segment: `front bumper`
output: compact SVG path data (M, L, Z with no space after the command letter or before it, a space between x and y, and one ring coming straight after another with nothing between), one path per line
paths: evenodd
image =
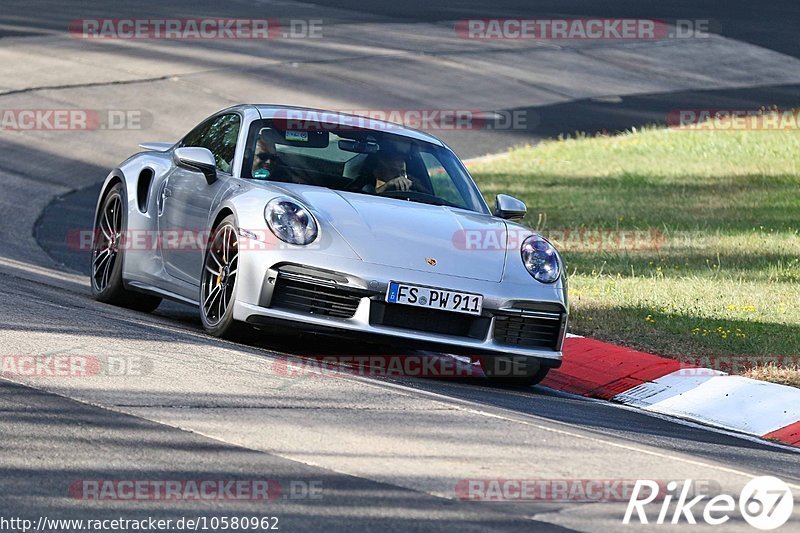
M234 319L254 324L285 325L301 330L369 338L380 341L467 355L503 355L535 358L548 367L560 366L568 316L563 288L559 283L547 286L534 283L523 286L502 282L498 283L447 276L433 273L367 264L361 261L337 258L335 269L309 265L307 260L301 265L286 261L267 266L251 260L242 263L234 308ZM485 299L481 317L383 303L390 280L483 294ZM284 290L291 284L292 292Z

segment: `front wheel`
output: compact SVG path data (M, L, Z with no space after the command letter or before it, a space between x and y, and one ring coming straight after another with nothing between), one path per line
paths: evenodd
M223 219L220 223L212 232L212 236L205 254L201 279L200 298L200 313L203 326L208 333L216 337L229 338L235 335L238 329L233 317L233 305L236 293L239 263L239 242L234 217L231 215Z
M548 373L550 368L542 365L537 360L523 357L481 357L479 361L486 377L493 385L518 388L534 386L544 380Z

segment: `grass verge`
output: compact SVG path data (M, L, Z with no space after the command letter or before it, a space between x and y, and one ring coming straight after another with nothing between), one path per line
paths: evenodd
M525 222L555 240L565 258L569 274L573 332L723 370L800 387L800 239L800 131L681 130L652 128L613 136L583 137L550 141L471 164L471 171L492 205L495 193L509 193L525 201L530 209Z

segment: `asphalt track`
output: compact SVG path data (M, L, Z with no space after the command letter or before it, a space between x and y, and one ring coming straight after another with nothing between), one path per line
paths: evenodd
M338 2L334 7L284 1L174 4L110 2L94 9L57 2L5 2L0 21L0 100L3 109L83 107L144 110L154 119L146 130L107 132L0 132L0 354L70 354L125 357L142 362L143 372L87 378L15 378L0 380L1 516L85 518L248 514L280 516L282 531L335 530L617 530L625 505L618 503L481 503L458 501L454 487L462 479L708 479L733 494L753 475L770 474L800 486L800 462L795 451L536 387L528 391L496 389L480 381L345 376L288 378L279 371L288 354L373 352L382 347L350 346L311 336L299 342L254 337L235 344L205 337L192 309L168 303L149 316L92 302L85 280L87 255L66 246L67 231L89 228L98 182L142 140L174 140L205 115L234 102L253 100L341 108L470 108L530 111L531 127L513 131L437 131L465 158L575 130L613 130L660 121L673 109L797 104L800 85L794 24L800 8L788 1L754 8L744 2L726 3L724 13L711 3L662 2L651 9L630 1L601 6L585 2L407 3ZM519 43L474 44L451 38L451 20L478 16L710 18L722 34L704 42L542 46ZM320 42L272 43L265 49L250 43L88 43L62 35L70 20L95 16L257 16L325 19L327 37ZM69 497L69 485L80 479L251 479L323 484L322 499L281 498L273 502L86 502ZM739 519L725 529L748 529Z

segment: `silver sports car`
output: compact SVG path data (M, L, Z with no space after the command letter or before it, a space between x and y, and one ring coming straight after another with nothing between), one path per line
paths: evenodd
M568 315L566 278L561 257L548 241L523 225L509 221L524 217L526 204L510 196L498 195L492 213L462 162L443 142L427 133L362 117L326 111L268 105L238 105L207 118L177 143L149 143L111 172L102 187L96 209L91 276L92 292L98 300L150 312L165 298L198 306L203 327L214 336L227 336L245 324L267 331L277 327L370 339L470 356L481 362L488 377L511 383L536 383L552 368L560 365Z

